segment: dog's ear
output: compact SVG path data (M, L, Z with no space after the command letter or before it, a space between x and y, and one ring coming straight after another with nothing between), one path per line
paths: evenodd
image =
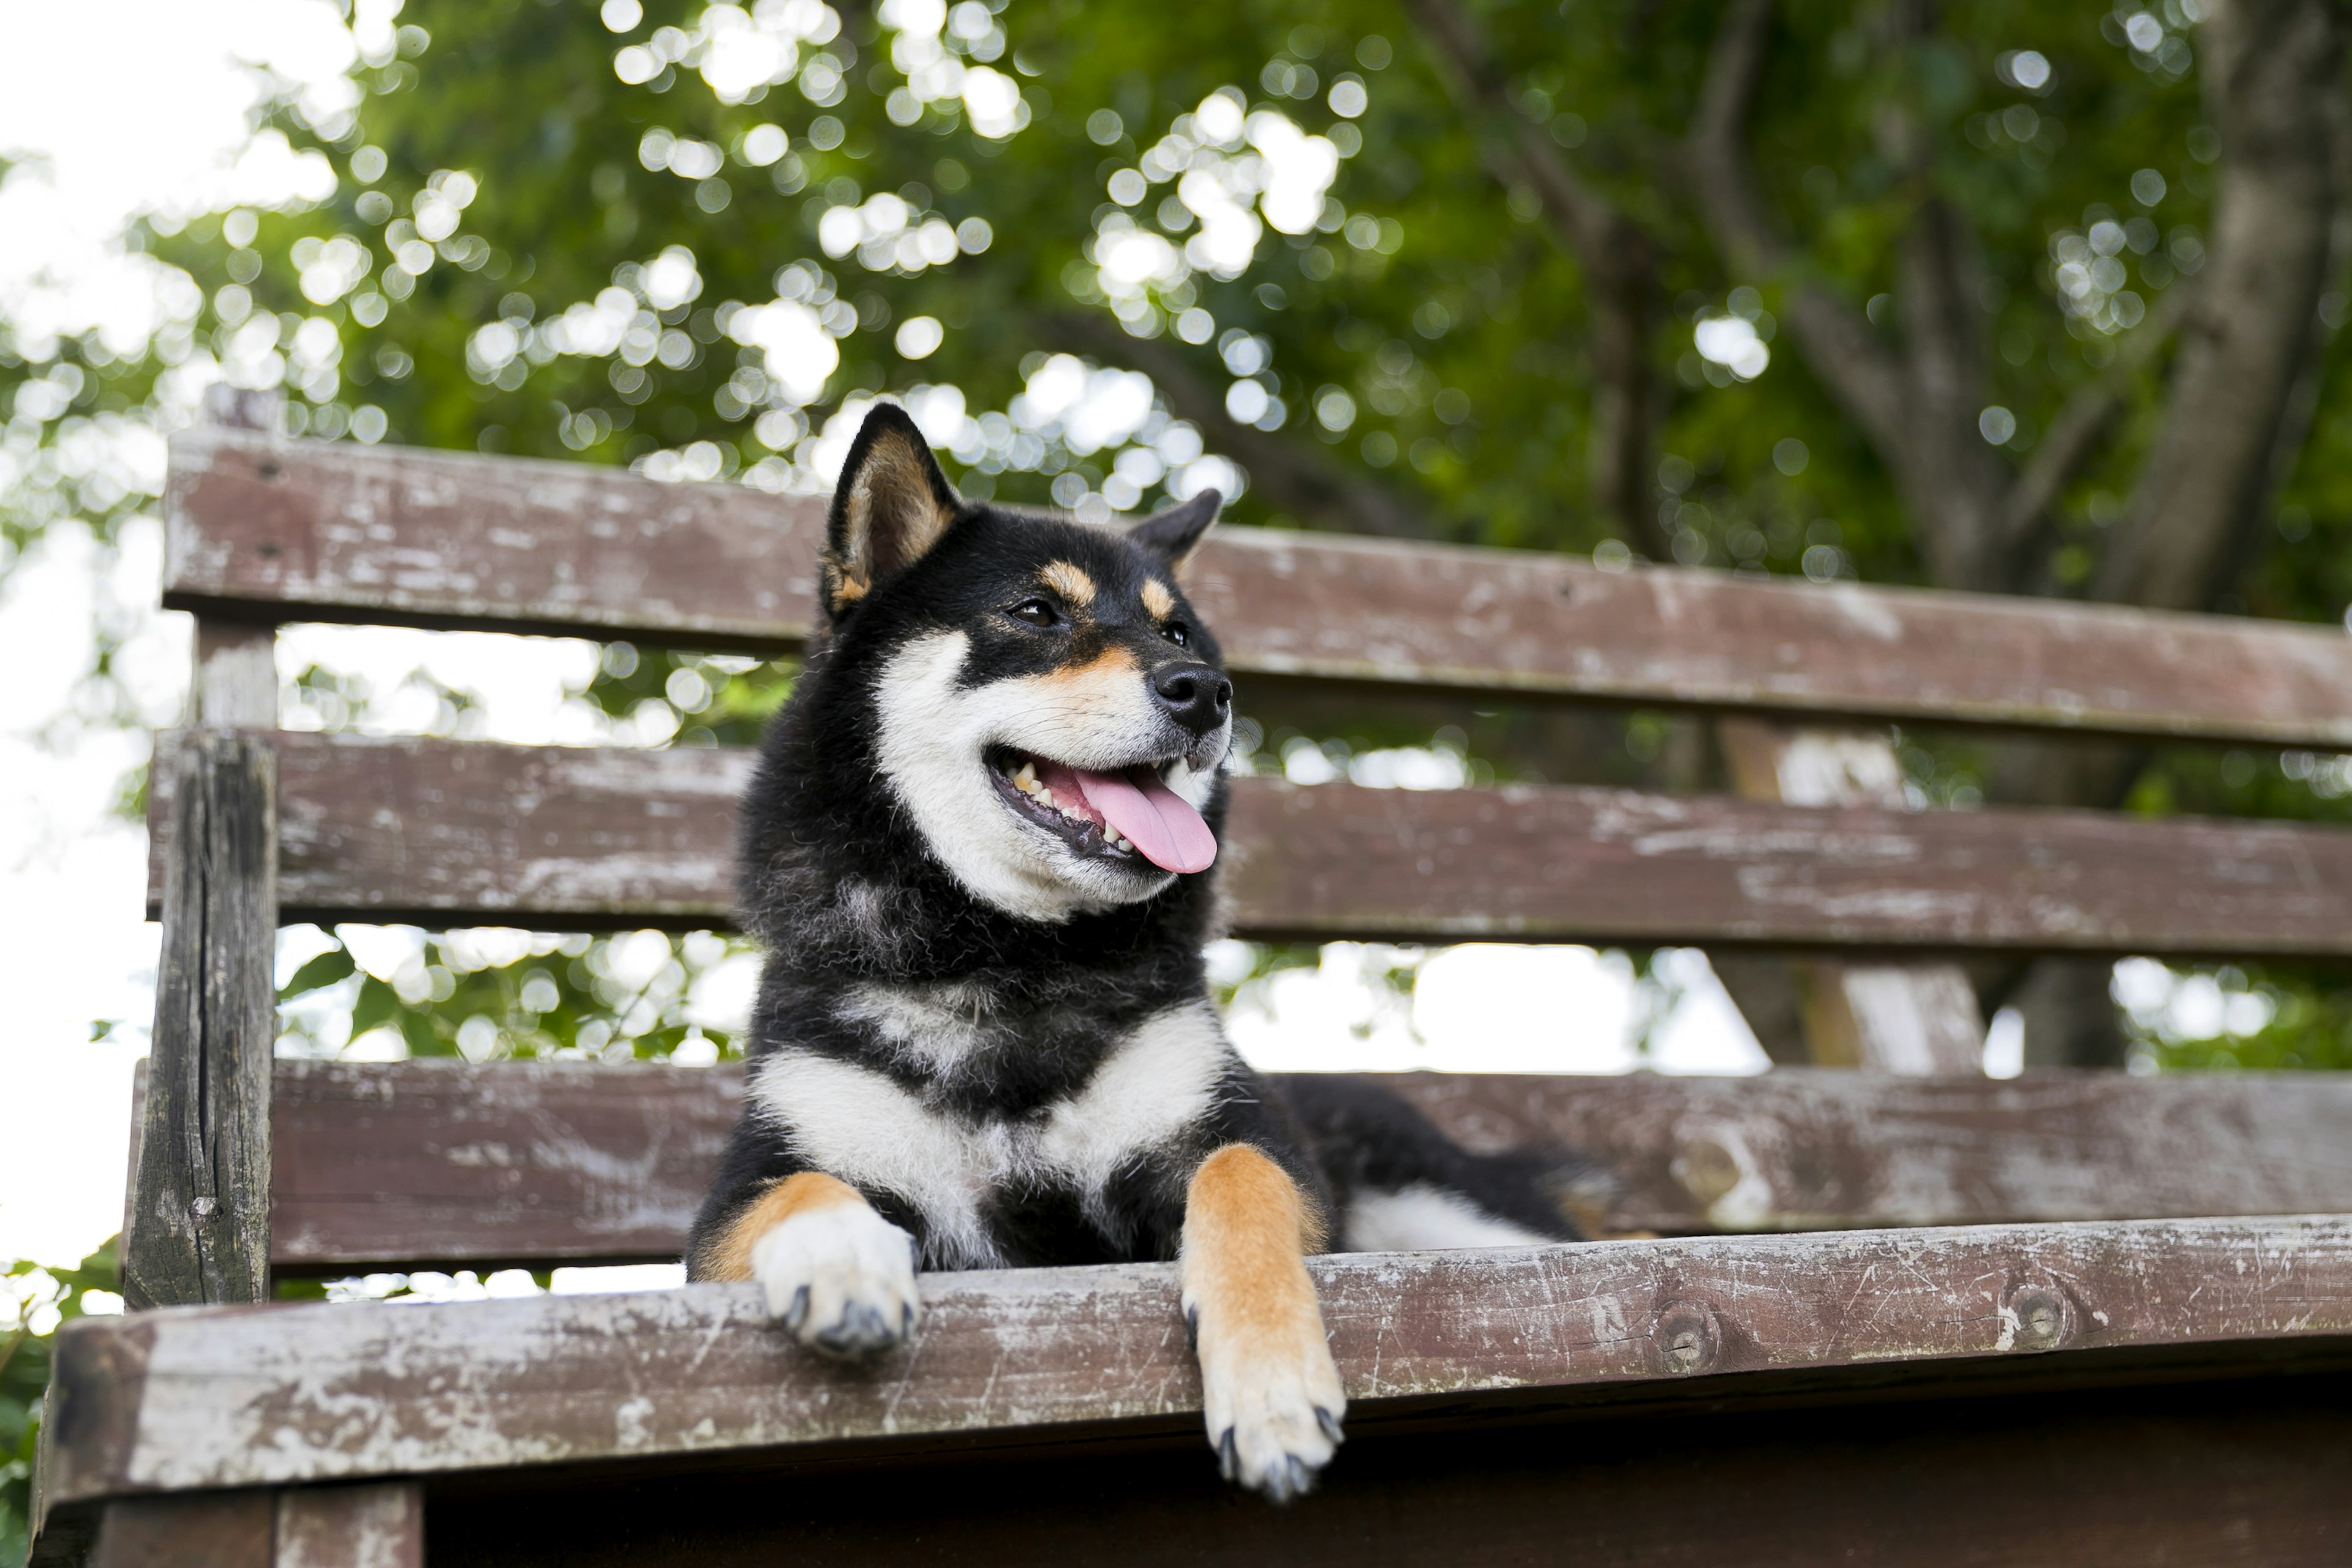
M1182 565L1215 519L1222 505L1222 494L1214 489L1204 489L1184 502L1135 524L1127 533L1128 540L1166 563L1172 570Z
M903 409L885 403L870 411L848 455L828 515L823 591L828 614L836 621L847 615L877 584L909 566L930 551L960 516L962 508L919 430Z

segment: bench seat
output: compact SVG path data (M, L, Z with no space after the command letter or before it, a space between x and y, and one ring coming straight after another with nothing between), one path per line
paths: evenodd
M383 1304L173 1309L68 1324L59 1342L44 1506L54 1513L148 1494L567 1469L692 1458L899 1455L1190 1436L1200 1397L1168 1264L925 1276L923 1324L908 1350L874 1368L838 1368L805 1353L768 1323L750 1285L418 1306ZM1624 1241L1488 1252L1338 1255L1311 1265L1359 1432L1444 1414L1449 1426L1588 1405L1706 1408L1755 1395L1823 1397L1995 1376L2024 1388L2098 1384L2113 1375L2245 1376L2288 1348L2305 1374L2352 1358L2352 1218L2308 1215L2256 1221L2146 1221ZM1174 1471L1213 1468L1197 1436L1159 1459Z

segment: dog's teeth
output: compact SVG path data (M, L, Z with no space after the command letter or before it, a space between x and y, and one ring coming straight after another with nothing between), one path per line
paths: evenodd
M1036 787L1036 781L1033 763L1024 762L1013 776L1013 780L1017 786L1026 791Z
M1034 793L1034 797L1042 804L1051 807L1056 805L1055 794L1049 786L1039 785Z

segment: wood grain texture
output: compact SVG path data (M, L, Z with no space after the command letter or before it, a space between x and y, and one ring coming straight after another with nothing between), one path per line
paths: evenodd
M231 733L196 732L158 766L170 779L172 844L163 881L163 932L154 1029L122 1248L123 1295L131 1307L266 1300L268 1291L271 1056L276 1036L274 960L278 916L275 754L263 740Z
M1751 1079L1414 1074L1381 1076L1455 1139L1481 1151L1554 1142L1586 1151L1614 1173L1622 1189L1610 1217L1616 1229L1690 1232L2352 1212L2352 1078L2324 1074L2141 1079L2090 1073L1902 1080L1861 1072L1790 1068ZM378 1065L278 1062L277 1070L274 1261L280 1269L345 1272L376 1267L635 1261L677 1258L741 1102L740 1068L436 1061Z
M420 1308L386 1304L201 1309L70 1321L60 1332L54 1397L62 1434L48 1454L51 1506L154 1491L432 1475L924 1435L1019 1445L1036 1428L1073 1423L1162 1422L1198 1412L1199 1381L1178 1313L1173 1264L924 1276L922 1324L908 1350L871 1368L823 1364L765 1319L756 1286L698 1285L670 1291L495 1300ZM2352 1333L2352 1219L2170 1221L1616 1242L1483 1252L1346 1255L1310 1263L1353 1415L1379 1402L1520 1391L1673 1384L1708 1399L1736 1392L1740 1375L1769 1371L1874 1379L1887 1363L2019 1362L2058 1350L2075 1375L2110 1352L2277 1343L2324 1348Z
M1415 793L1236 780L1223 873L1238 933L1267 938L1757 944L1852 949L2015 950L2185 955L2345 957L2352 954L2352 833L2308 826L2020 809L1918 814L1537 786ZM279 734L283 918L582 927L724 925L730 917L734 802L748 775L749 755L735 752L595 750ZM151 880L170 839L168 787L151 799Z
M195 628L195 664L191 693L192 722L217 729L243 728L275 729L278 720L278 679L274 661L275 628L271 626L198 618Z
M2352 835L2276 824L2021 810L1903 814L1865 807L1809 808L1713 797L1670 797L1610 790L1538 787L1407 793L1253 780L1234 790L1227 888L1245 932L1318 939L1477 940L2164 953L2285 952L2337 955L2352 948Z
M436 1501L436 1568L773 1568L787 1540L793 1568L1011 1568L1106 1563L1136 1568L1417 1568L1466 1563L1484 1568L2338 1568L2351 1552L2352 1379L2305 1374L2118 1390L2011 1391L2003 1398L1846 1401L1824 1408L1707 1409L1674 1419L1573 1418L1499 1424L1469 1408L1413 1432L1358 1421L1316 1495L1279 1510L1232 1496L1191 1434L1113 1450L1042 1438L1027 1455L848 1469L842 1466L617 1481L593 1472L540 1487L507 1485Z
M2352 640L2335 629L1840 584L1745 582L1719 574L1666 569L1609 574L1564 557L1233 528L1212 536L1186 572L1189 592L1226 646L1247 706L1250 675L1348 680L1388 687L1990 724L2352 748ZM797 647L810 630L823 502L721 486L674 486L583 465L272 439L203 429L174 437L167 496L166 605L266 620L320 619L524 630L770 651Z
M824 514L822 498L776 498L743 487L668 485L604 467L338 443L289 442L245 432L199 428L173 437L166 492L165 606L263 621L319 620L471 627L763 648L796 646L809 632Z

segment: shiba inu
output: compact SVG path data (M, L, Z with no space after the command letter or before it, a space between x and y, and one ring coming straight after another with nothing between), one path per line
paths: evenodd
M1213 490L1123 531L960 500L909 417L885 405L866 420L832 500L821 586L823 627L792 699L771 729L743 811L740 894L746 923L770 953L750 1026L747 1106L689 1240L693 1278L758 1281L776 1319L814 1351L845 1358L887 1352L917 1329L916 1271L1174 1258L1202 1376L1208 1436L1227 1477L1279 1500L1308 1489L1340 1442L1346 1405L1304 1258L1314 1252L1509 1245L1578 1237L1555 1197L1574 1161L1466 1153L1395 1098L1356 1079L1260 1078L1225 1041L1203 975L1234 698L1214 637L1186 603L1178 571L1221 505Z

